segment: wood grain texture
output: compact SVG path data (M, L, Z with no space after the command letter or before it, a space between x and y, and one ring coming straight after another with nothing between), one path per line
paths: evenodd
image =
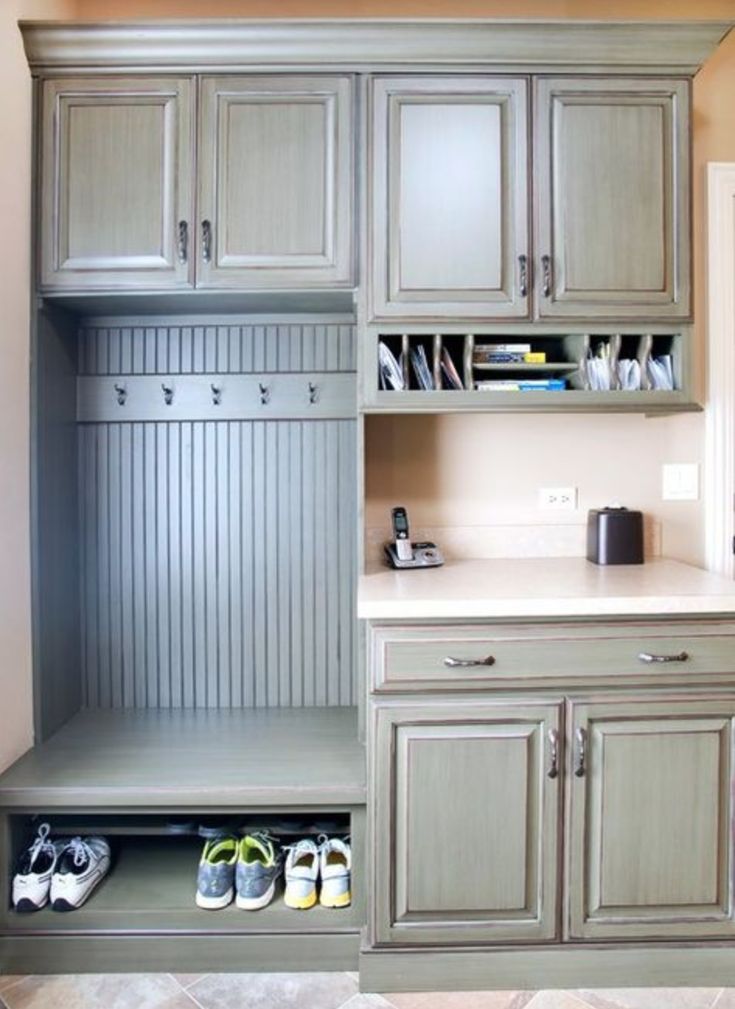
M372 252L371 265L372 311L378 317L524 316L528 302L519 289L518 256L528 252L527 217L528 192L526 139L527 87L524 79L408 78L375 78L372 89Z
M9 809L170 808L226 809L232 807L340 806L365 802L364 750L357 738L357 718L354 708L302 710L286 709L267 711L85 711L76 715L44 745L35 747L0 777L0 807Z
M547 778L548 731L559 727L558 706L517 703L496 706L485 701L471 705L457 703L376 704L372 710L370 745L376 762L370 790L374 835L387 840L373 853L375 889L371 934L377 943L452 945L546 939L556 936L556 862L558 823L558 780Z
M131 288L188 286L193 280L190 257L182 263L177 246L179 222L192 226L193 118L193 82L191 78L121 78L48 80L42 85L41 152L41 258L40 281L43 288Z
M547 297L542 290L542 270L537 270L536 305L540 318L558 316L669 318L686 318L690 312L689 84L680 80L539 78L536 82L535 158L538 165L535 254L551 256L551 291Z
M733 699L701 696L687 700L646 699L573 705L570 722L570 741L581 727L587 737L585 775L570 777L569 935L573 938L603 938L728 937L735 932L732 903L733 853L731 818ZM578 764L578 742L569 743Z
M210 221L213 231L211 258L208 262L200 242L198 258L198 285L204 287L303 287L348 284L351 278L353 164L352 85L348 77L206 77L202 80L199 143L199 219Z

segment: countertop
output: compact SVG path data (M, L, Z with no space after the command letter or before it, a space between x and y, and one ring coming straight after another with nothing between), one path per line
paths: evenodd
M360 579L358 593L358 617L366 619L577 617L620 615L680 615L703 614L735 616L735 582L696 567L668 559L654 559L642 565L597 566L581 558L508 559L447 561L442 568L394 571L385 567L369 569Z

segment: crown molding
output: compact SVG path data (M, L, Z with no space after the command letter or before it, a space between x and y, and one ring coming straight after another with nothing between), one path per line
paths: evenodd
M694 75L734 24L724 21L628 22L613 21L386 20L239 20L219 19L89 23L20 21L28 62L34 73L147 71L185 69L190 72L316 66L358 69L455 65L542 70L606 71Z

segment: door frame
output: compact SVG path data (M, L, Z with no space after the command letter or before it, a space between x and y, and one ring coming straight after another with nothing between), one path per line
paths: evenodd
M711 162L707 164L707 330L707 400L705 422L705 560L708 569L731 578L735 576L733 541L735 534L735 179L735 163Z

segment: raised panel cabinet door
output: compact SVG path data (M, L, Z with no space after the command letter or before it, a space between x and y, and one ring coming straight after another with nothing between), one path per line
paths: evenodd
M704 699L648 700L572 705L568 751L570 755L570 796L568 890L568 935L573 939L732 937L735 932L733 916L732 762L735 697Z
M371 266L373 313L376 317L471 317L498 318L527 316L529 283L528 242L527 80L484 77L375 78L372 88L372 237Z
M535 288L537 312L541 318L556 316L678 318L690 315L690 237L689 84L684 80L595 79L541 78L535 84L535 145L536 185Z
M202 80L199 153L199 250L197 272L199 287L287 288L348 286L352 283L353 131L353 88L350 76L207 77Z
M40 285L46 289L98 289L187 287L192 282L191 233L193 206L192 170L194 151L192 111L194 86L192 78L113 78L46 80L42 85L40 236Z
M559 823L559 707L553 704L447 703L381 704L374 707L375 774L372 784L374 855L374 899L372 930L376 943L433 944L491 943L504 941L554 939L557 934L557 862Z

